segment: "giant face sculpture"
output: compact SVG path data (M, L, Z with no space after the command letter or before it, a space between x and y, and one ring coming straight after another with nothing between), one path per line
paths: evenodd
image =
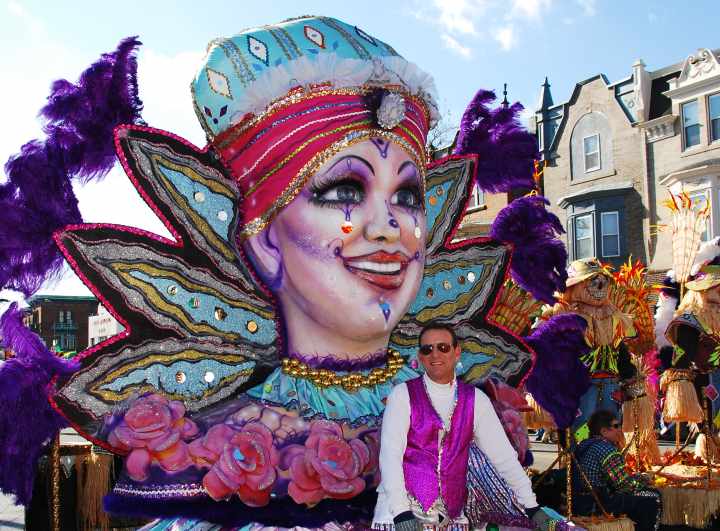
M266 230L250 239L246 247L261 275L274 292L281 305L291 351L323 355L373 352L386 346L389 335L415 297L422 278L426 229L426 218L423 208L423 187L421 174L409 156L396 144L373 138L357 144L337 154L312 176L298 196L280 213Z

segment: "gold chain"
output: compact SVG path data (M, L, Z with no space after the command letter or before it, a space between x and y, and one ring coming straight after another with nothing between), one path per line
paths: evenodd
M334 386L340 386L347 391L355 392L362 387L371 387L375 385L382 384L394 377L405 363L405 361L398 351L388 349L388 359L385 367L372 368L367 375L360 372L352 372L344 375L340 375L328 369L315 369L295 358L283 358L281 362L283 373L293 377L309 380L317 386L323 388Z

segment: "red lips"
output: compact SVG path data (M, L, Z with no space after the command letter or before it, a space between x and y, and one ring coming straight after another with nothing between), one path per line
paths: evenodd
M378 251L371 254L348 258L344 258L344 265L350 272L374 285L384 289L396 289L400 287L404 281L406 268L409 262L409 258L401 252L389 253L385 251Z

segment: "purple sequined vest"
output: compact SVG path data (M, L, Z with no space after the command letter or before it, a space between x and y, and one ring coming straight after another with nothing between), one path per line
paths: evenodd
M439 433L443 428L443 422L433 406L425 388L422 376L406 382L410 403L410 426L407 439L407 445L403 460L403 467L406 489L421 505L426 512L441 493L450 518L456 518L461 514L467 494L466 479L469 446L473 438L474 404L475 389L471 386L457 381L457 401L451 418L450 431L443 437L441 448L439 446Z

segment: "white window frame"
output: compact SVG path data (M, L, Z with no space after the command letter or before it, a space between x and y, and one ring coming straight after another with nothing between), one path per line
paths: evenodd
M484 191L480 189L479 185L476 182L473 186L468 203L467 211L470 212L483 208L485 205Z
M696 98L680 103L680 118L682 133L682 139L683 151L696 148L702 145L702 131L701 133L702 125L700 111L700 101ZM691 126L695 125L699 126L698 143L688 147L686 130L688 126L685 125L685 106L694 102L697 106L697 124L691 124Z
M585 173L589 173L601 169L602 165L601 158L601 151L600 136L599 132L594 134L583 137L582 143L584 170ZM597 151L587 152L586 149L586 140L593 137L597 137ZM588 155L593 155L591 154L597 153L598 161L596 166L590 167L587 166L587 161Z
M620 236L619 211L608 211L606 212L601 212L600 218L601 226L601 252L603 258L616 257L621 256L620 251ZM617 241L617 254L606 254L604 245L606 236L613 236L613 234L605 234L605 216L614 216L616 220L617 231L614 235Z
M706 242L714 238L714 235L712 219L712 203L711 205L712 189L710 188L699 188L688 193L688 196L693 203L695 198L700 196L704 196L706 203L710 203L711 207L710 214L706 221L706 238L701 240L701 242Z
M572 220L573 226L573 255L575 260L582 258L592 258L595 254L595 218L594 213L590 212L573 216ZM589 217L591 221L590 240L591 242L591 252L590 256L586 257L579 257L577 250L578 246L577 244L578 240L577 233L577 219L586 217Z
M707 100L707 106L708 128L708 132L709 142L712 143L716 142L720 142L720 136L717 138L713 138L713 130L712 123L713 119L711 115L711 107L710 102L711 98L717 98L720 102L720 92L708 95ZM720 116L718 116L715 120L720 120Z

